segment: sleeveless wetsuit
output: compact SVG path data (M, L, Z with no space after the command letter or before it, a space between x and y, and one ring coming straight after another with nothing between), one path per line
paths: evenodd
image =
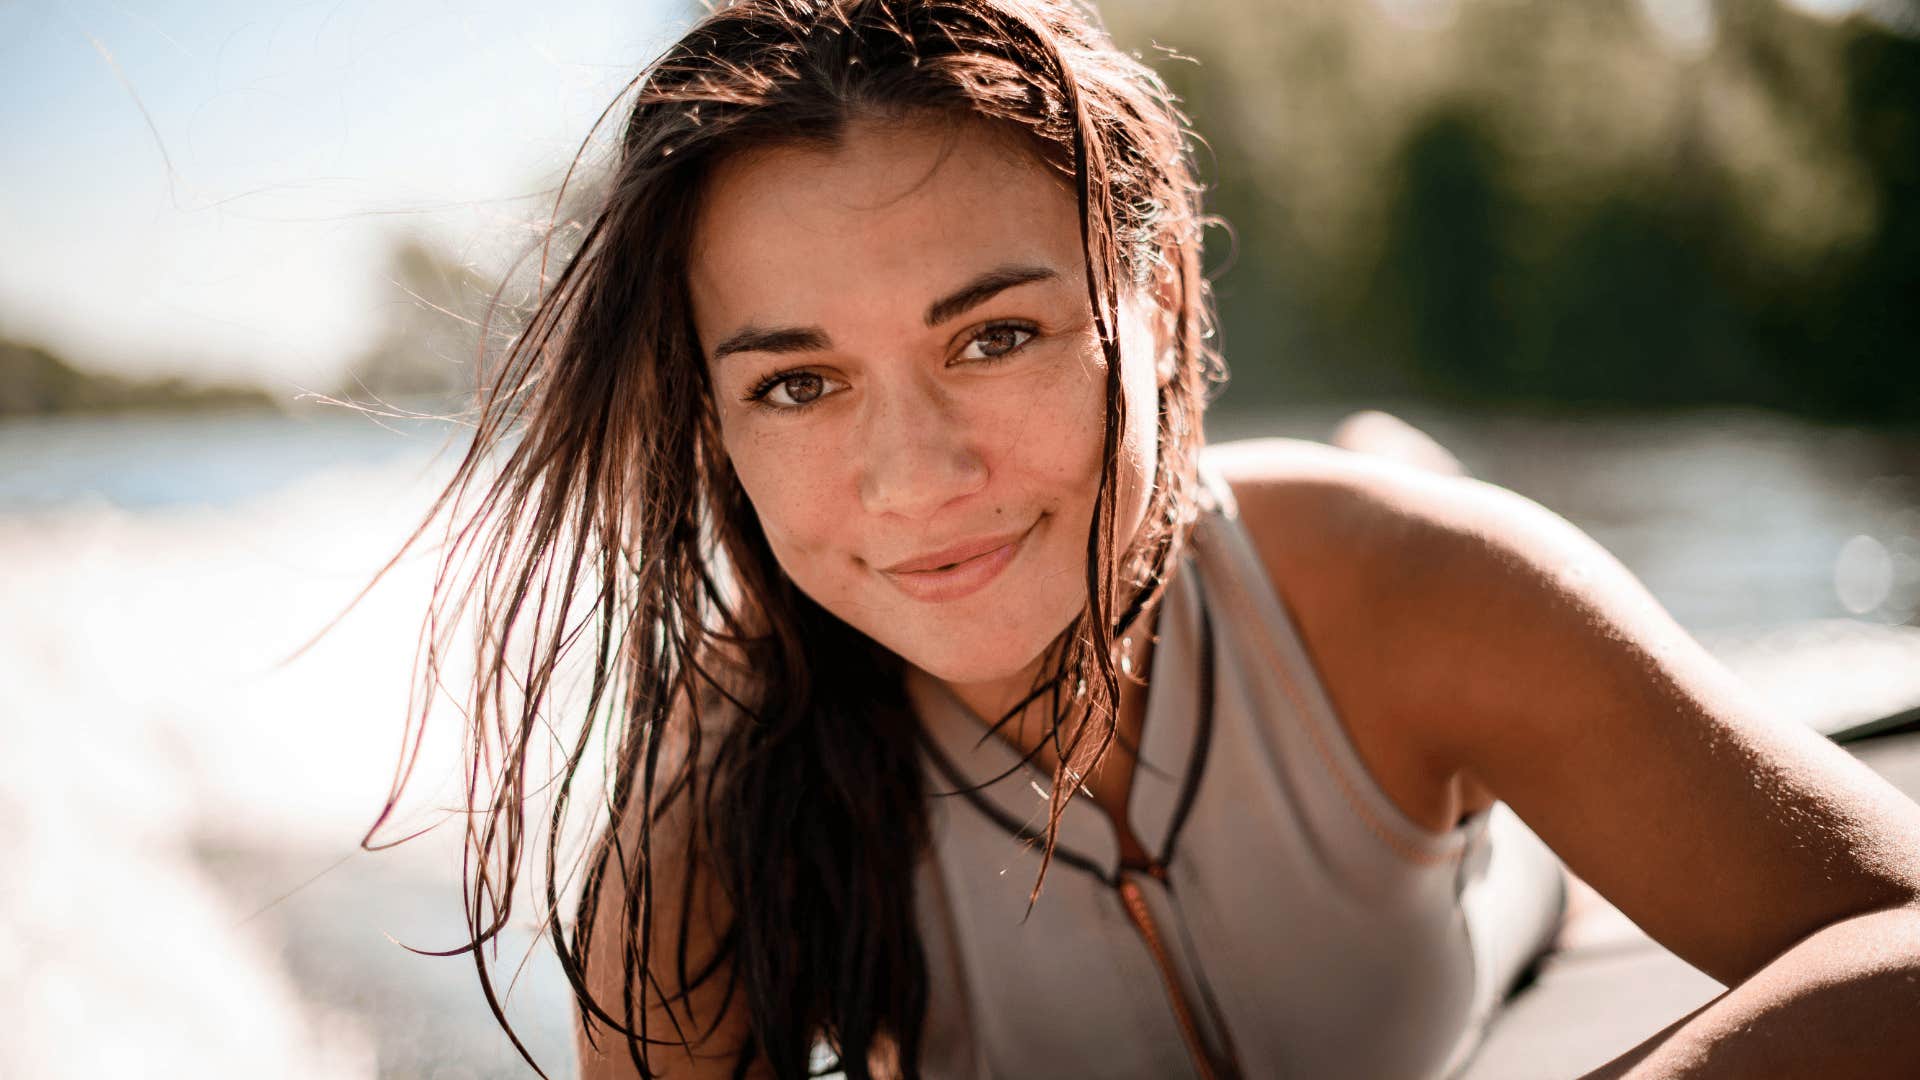
M919 695L933 840L916 880L918 914L932 987L922 1065L929 1080L999 1077L1441 1077L1462 1067L1515 978L1552 943L1565 903L1559 860L1501 803L1438 835L1407 818L1372 780L1334 713L1291 620L1238 519L1229 489L1202 461L1205 507L1162 601L1128 820L1154 864L1124 868L1113 822L1086 796L1069 803L1041 896L1027 913L1039 857L1033 838L1044 826L1048 777L944 691Z

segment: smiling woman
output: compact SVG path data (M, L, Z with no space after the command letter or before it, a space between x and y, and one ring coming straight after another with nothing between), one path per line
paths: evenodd
M707 16L638 79L612 184L485 395L473 444L438 508L458 516L427 633L439 635L477 598L480 651L470 698L470 926L482 984L494 993L483 947L508 919L528 853L525 802L550 792L541 909L578 1000L585 1076L804 1076L823 1057L850 1076L1437 1076L1459 1070L1506 993L1555 937L1565 896L1558 854L1669 947L1736 989L1621 1062L1731 1075L1864 1063L1849 1024L1913 1007L1920 973L1920 811L1840 752L1760 712L1604 551L1535 504L1451 473L1445 452L1405 430L1395 442L1443 471L1276 439L1201 450L1204 398L1220 374L1200 260L1200 200L1181 120L1162 84L1067 0L742 0ZM587 642L589 702L555 715L562 665ZM577 790L589 748L609 746L607 784ZM594 810L594 840L573 860L569 809ZM1876 1044L1870 1069L1916 1060L1898 1041ZM531 765L548 744L563 758L551 785ZM444 647L430 635L426 676L437 683Z

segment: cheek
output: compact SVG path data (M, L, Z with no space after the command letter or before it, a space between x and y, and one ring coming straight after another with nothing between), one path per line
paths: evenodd
M1106 373L1095 342L1079 354L1056 366L1043 384L1019 388L1018 422L1010 425L1004 440L1008 459L1023 461L1047 476L1049 489L1063 499L1092 501L1098 481L1105 424Z
M1044 455L1056 477L1058 490L1080 492L1087 505L1079 524L1090 525L1091 507L1102 471L1106 417L1106 369L1095 343L1074 377L1031 412L1035 420L1028 426L1024 452L1032 459ZM1126 415L1120 435L1116 468L1119 490L1116 510L1117 542L1123 549L1137 530L1144 513L1156 471L1158 455L1158 392L1149 349L1137 341L1123 342L1122 393ZM1039 450L1033 432L1048 431L1051 444L1045 451Z
M765 423L753 417L722 433L735 470L779 564L796 585L832 613L927 670L979 676L1018 670L1067 624L1085 603L1085 546L1102 465L1106 380L1097 345L1090 342L1026 373L1011 372L957 391L952 426L940 429L956 451L973 454L986 467L990 482L937 527L974 527L1001 514L1021 518L1042 513L1053 517L1045 535L997 592L972 605L931 611L901 598L857 561L871 550L899 550L902 523L870 514L860 497L861 451L853 422ZM993 634L956 634L966 620L980 620Z
M762 432L726 439L729 456L771 548L791 577L802 581L836 544L837 526L850 520L850 510L836 493L848 489L839 471L845 458L803 432Z

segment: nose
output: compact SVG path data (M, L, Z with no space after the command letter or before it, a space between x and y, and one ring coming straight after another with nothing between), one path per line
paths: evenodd
M927 518L948 504L985 488L990 470L975 446L969 424L951 397L924 380L909 379L869 393L857 453L861 454L860 491L863 507L872 514L889 514L918 519Z

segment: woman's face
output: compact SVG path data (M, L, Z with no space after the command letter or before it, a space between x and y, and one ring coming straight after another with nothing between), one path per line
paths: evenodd
M724 161L708 183L690 254L689 282L696 326L714 386L724 446L782 569L822 607L923 670L949 683L982 685L1029 676L1041 652L1086 605L1086 543L1101 471L1106 367L1091 314L1075 197L1014 138L987 126L862 122L833 149L780 147ZM1156 462L1158 307L1130 295L1122 306L1122 348L1129 421L1122 437L1120 526L1123 543L1139 528Z

